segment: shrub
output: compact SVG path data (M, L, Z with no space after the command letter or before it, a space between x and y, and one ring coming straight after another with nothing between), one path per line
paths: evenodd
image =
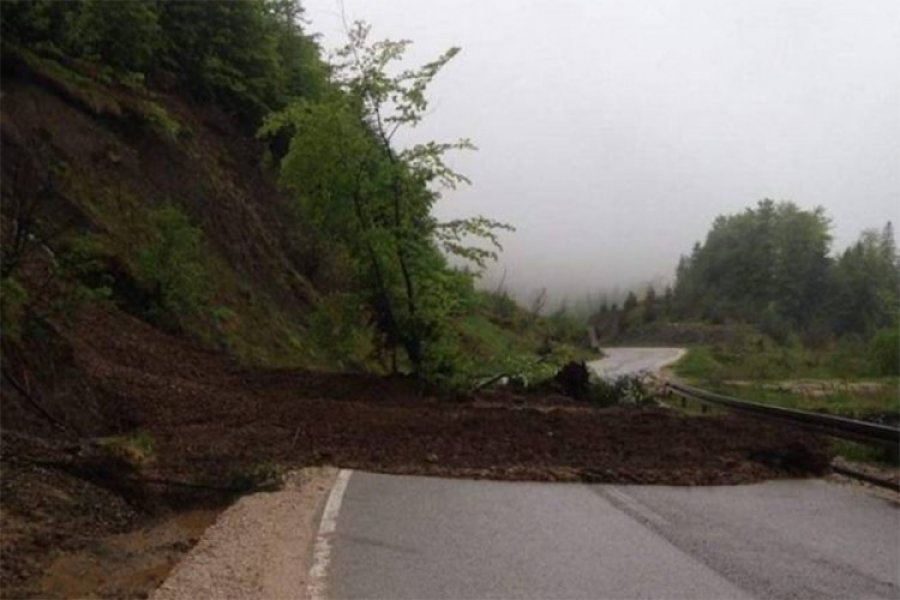
M592 381L587 394L587 399L590 403L601 406L626 405L635 405L644 404L651 400L644 383L639 376L621 376L611 381L600 379Z
M877 333L870 343L868 350L869 360L876 373L880 375L900 375L900 329L895 327L883 329Z
M204 317L210 304L212 290L206 245L202 230L192 225L185 214L175 206L167 205L153 211L150 216L150 222L154 232L152 239L139 253L135 273L138 284L147 292L148 304L144 307L144 316L158 325L176 330L184 330L187 323L193 318Z
M329 365L342 369L354 368L362 369L375 351L375 342L372 328L366 323L363 303L356 294L334 293L322 299L309 317L310 332L315 341L315 348L323 354Z

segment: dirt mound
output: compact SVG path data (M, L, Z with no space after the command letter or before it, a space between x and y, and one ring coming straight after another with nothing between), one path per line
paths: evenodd
M815 461L768 460L799 444L814 454L823 448L818 439L783 427L735 416L691 417L663 408L628 408L594 409L582 404L542 396L486 394L461 403L427 395L411 380L360 375L242 368L224 355L202 351L153 329L130 317L97 312L85 318L80 326L95 333L76 338L76 355L96 388L119 399L156 442L157 461L153 467L160 476L216 474L261 463L328 464L386 471L455 474L481 470L498 475L527 466L534 477L553 478L552 469L575 469L588 480L683 484L737 483L809 471Z
M163 333L130 316L114 310L98 309L84 313L78 323L64 334L71 371L80 375L60 382L78 382L79 395L63 389L41 391L43 406L65 424L78 424L77 413L89 407L103 418L90 435L130 437L139 432L153 442L148 458L129 471L79 469L75 441L50 427L34 427L36 417L12 390L4 389L2 585L5 592L18 596L63 594L39 585L41 573L68 552L97 545L97 540L150 525L164 512L232 498L231 493L284 468L329 465L393 473L412 473L455 477L691 485L736 484L778 477L818 474L828 469L825 440L789 428L736 416L689 416L664 408L595 408L561 396L490 392L462 401L426 395L411 379L247 368L223 354L206 351L187 341ZM139 584L149 590L165 576L171 555ZM109 561L135 560L136 552ZM191 543L181 540L177 549L187 550Z

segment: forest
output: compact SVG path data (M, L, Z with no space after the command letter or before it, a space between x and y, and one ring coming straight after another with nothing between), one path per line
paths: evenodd
M792 203L765 200L737 215L718 217L704 243L695 245L690 255L681 258L676 274L673 302L674 315L683 318L699 318L714 322L739 318L755 324L768 334L777 336L793 330L814 342L828 336L859 336L869 339L883 328L896 327L900 273L892 223L886 223L882 230L865 230L854 244L833 256L829 220L822 209L802 210Z
M776 202L766 199L738 214L718 216L703 242L697 242L690 253L679 259L673 284L659 294L650 286L641 297L631 291L621 306L603 304L593 320L608 327L611 320L619 336L634 335L649 326L667 323L699 323L711 326L746 325L775 345L818 351L841 350L842 357L867 358L866 365L857 369L857 375L896 375L900 366L900 265L892 222L888 222L880 229L867 229L849 247L835 251L831 235L831 223L823 208L803 209L791 202Z

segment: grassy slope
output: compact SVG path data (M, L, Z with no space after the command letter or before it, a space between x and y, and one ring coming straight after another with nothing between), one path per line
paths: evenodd
M898 377L862 377L859 372L848 374L848 366L842 362L841 351L814 351L795 348L773 347L752 351L736 352L721 348L702 346L689 349L684 358L673 367L678 376L728 394L761 402L805 410L821 410L852 417L858 417L877 412L900 411L898 396Z
M461 337L469 362L469 369L473 375L486 377L499 374L520 374L532 380L553 375L561 365L574 360L588 360L597 358L597 354L585 347L586 338L578 321L563 316L551 317L539 317L516 305L508 297L479 291L472 313L459 318L455 325L456 332Z
M896 377L861 377L859 356L846 358L842 350L825 350L813 351L795 348L762 348L755 352L734 353L722 348L701 346L689 349L685 356L673 367L676 375L712 391L761 403L809 411L822 411L851 418L887 417L888 422L900 415L900 380ZM836 439L834 446L836 453L851 460L884 462L897 465L897 455L886 450Z

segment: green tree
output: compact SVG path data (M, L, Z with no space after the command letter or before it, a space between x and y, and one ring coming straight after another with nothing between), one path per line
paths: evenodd
M830 261L828 256L831 239L828 230L830 225L822 207L809 211L802 211L792 204L784 203L778 207L778 219L774 239L775 254L772 266L771 284L773 289L771 301L775 302L778 313L802 329L806 328L823 310L828 292Z
M210 309L210 301L213 288L208 261L208 252L202 229L191 224L183 211L172 205L166 205L153 211L150 217L154 233L153 238L138 252L135 271L137 281L147 294L147 306L142 307L146 317L154 323L176 331L183 330L185 323L192 317L201 316Z
M844 334L851 333L867 336L884 327L896 326L900 307L900 265L897 257L892 225L888 223L882 231L870 230L864 231L857 242L842 253L838 259L834 271L834 284L835 288L833 308L835 325L838 332Z
M663 305L662 309L664 316L668 319L672 319L673 307L673 300L674 294L673 289L671 285L667 285L664 292L663 299Z
M673 300L679 315L717 320L731 318L753 322L776 319L803 328L825 311L831 260L828 255L830 246L829 222L822 209L806 211L789 202L776 203L764 199L755 206L735 215L717 217L704 243L696 245L690 257L683 257L679 263Z
M358 23L349 33L349 43L337 54L340 62L333 67L333 88L318 101L300 100L267 119L260 134L271 138L289 132L292 140L281 164L282 182L296 192L307 215L350 247L377 326L388 349L402 347L415 372L426 375L446 369L442 355L447 351L448 323L472 281L468 274L451 270L440 250L468 259L480 267L495 256L499 246L496 229L510 227L482 217L439 223L430 212L441 191L469 181L446 165L443 155L452 150L473 148L467 139L452 143L429 142L398 150L392 140L399 130L419 124L429 107L424 91L440 70L459 50L454 48L418 69L394 71L394 63L401 60L409 42L368 42L369 27ZM466 244L469 235L488 241L488 246Z
M305 34L302 25L303 10L299 0L246 0L224 1L189 0L10 0L4 3L0 17L5 49L11 44L53 59L90 77L96 76L97 65L111 68L113 75L148 76L146 81L176 85L201 102L213 103L235 114L244 125L256 129L268 111L282 108L292 99L298 97L317 98L328 85L328 68L320 56L320 47L314 38ZM97 64L85 67L83 59Z
M168 37L163 59L165 68L177 74L181 84L201 100L218 102L227 108L237 111L255 124L262 115L279 106L280 95L279 90L283 77L278 51L278 41L273 33L265 2L261 0L245 0L234 2L210 2L203 0L184 0L161 3L160 22Z
M153 66L157 53L164 44L163 32L160 27L158 5L154 2L138 2L127 0L83 0L67 33L67 46L78 54L107 64L120 71L145 72Z
M628 313L635 309L638 305L638 301L636 296L633 292L629 292L627 295L623 305L623 312Z
M658 317L658 311L656 293L652 286L648 286L644 299L644 312L643 317L645 322L650 322L655 321Z

